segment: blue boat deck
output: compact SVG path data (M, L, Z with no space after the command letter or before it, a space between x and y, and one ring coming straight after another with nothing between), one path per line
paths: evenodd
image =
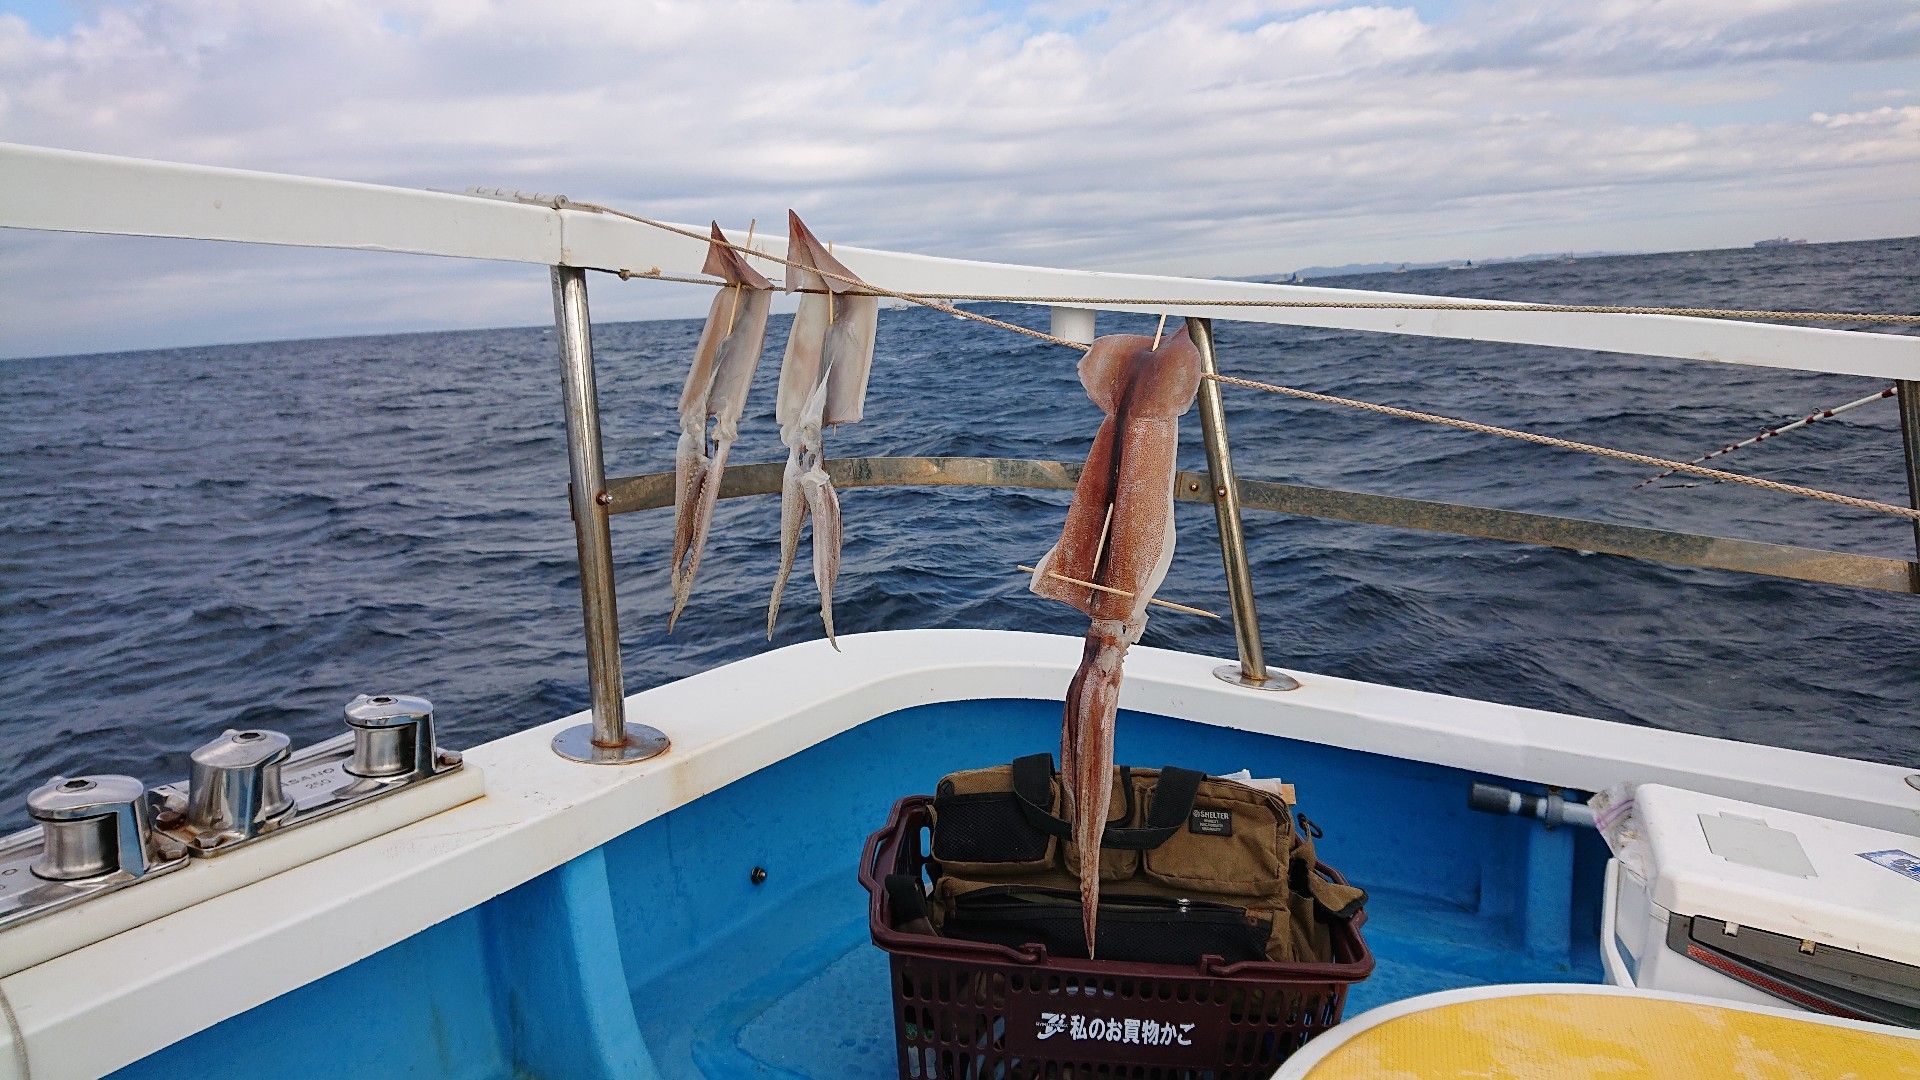
M887 1077L895 1071L886 957L867 940L864 891L853 880L860 845L900 795L928 791L944 772L995 763L1057 742L1058 702L997 700L924 705L876 719L638 827L580 858L334 974L173 1045L119 1075L169 1077L200 1072L288 1077L353 1075L478 1077L713 1076ZM1119 761L1281 777L1297 785L1302 807L1325 831L1319 854L1371 893L1364 935L1378 958L1376 973L1351 991L1346 1014L1426 992L1491 983L1600 980L1596 946L1604 846L1592 831L1474 813L1465 804L1472 781L1510 779L1129 712L1120 717Z

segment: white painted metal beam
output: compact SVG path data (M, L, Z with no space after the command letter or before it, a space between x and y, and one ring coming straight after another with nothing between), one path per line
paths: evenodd
M0 226L23 228L427 254L482 259L553 263L561 254L560 221L551 209L473 196L0 144Z
M472 196L0 144L0 227L201 239L398 252L685 275L700 273L705 243L606 214L546 207ZM1902 379L1920 379L1920 337L1660 315L1216 307L1179 307L1177 314L1232 320L1570 348ZM1070 270L962 260L836 245L835 254L864 279L899 292L1094 297L1079 308L1159 314L1154 300L1231 299L1475 303L1447 297ZM785 245L778 238L755 247L780 253ZM1145 303L1115 304L1097 298L1144 299Z

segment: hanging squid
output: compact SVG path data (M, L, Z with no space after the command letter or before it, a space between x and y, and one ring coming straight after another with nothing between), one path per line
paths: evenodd
M698 343L679 404L681 432L676 451L675 505L676 513L671 579L673 604L668 624L669 632L686 606L707 538L730 448L735 441L748 390L761 355L772 295L772 283L749 265L741 253L731 248L715 222L703 271L728 282L716 295ZM708 420L714 421L710 451Z
M1158 346L1146 336L1118 335L1098 338L1077 367L1088 397L1105 412L1071 501L1061 537L1038 563L1030 587L1033 593L1068 603L1091 616L1081 663L1066 693L1061 742L1061 775L1079 859L1083 922L1090 957L1094 949L1099 883L1099 843L1110 812L1115 724L1124 655L1145 629L1147 604L1165 577L1174 549L1173 491L1179 419L1191 406L1201 380L1201 356L1184 329ZM1127 596L1093 590L1063 581L1055 574L1123 590Z
M810 515L813 522L813 568L826 636L836 649L831 595L839 570L841 519L837 494L824 467L824 428L860 420L874 352L879 297L855 294L857 280L790 210L787 291L803 291L783 358L775 415L790 453L783 480L781 512L781 555L768 612L767 633L773 635L782 596L797 550L801 528ZM820 269L838 277L822 276Z

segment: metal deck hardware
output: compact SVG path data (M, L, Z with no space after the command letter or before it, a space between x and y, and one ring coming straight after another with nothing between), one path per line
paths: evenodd
M468 196L542 207L552 209L561 209L570 206L570 201L566 196L486 186L471 186L460 193Z
M36 826L0 839L0 930L184 866L191 858L218 856L462 768L462 755L436 747L430 702L420 697L361 695L346 706L346 721L354 730L294 752L286 735L261 729L229 730L192 752L189 779L149 789L133 776L103 775L53 779L29 795L28 808Z
M606 492L585 273L579 268L554 266L552 272L557 343L562 377L571 484L570 500L576 535L592 713L592 723L564 729L551 741L554 752L572 761L597 764L625 764L649 759L668 749L668 738L659 730L639 724L629 731L625 721L616 596L609 525L611 498Z
M186 820L193 837L189 842L196 848L213 849L224 843L236 843L277 828L293 815L296 807L283 791L282 768L291 755L290 739L282 733L262 730L230 730L191 753Z
M158 786L152 792L159 807L158 830L185 845L195 857L213 857L460 768L461 755L438 748L434 739L431 703L423 698L394 695L360 696L345 706L345 717L351 731L293 752L285 735L261 730L229 731L194 751L189 781Z
M1214 379L1202 379L1199 391L1199 406L1209 477L1239 656L1239 665L1224 665L1214 670L1215 677L1244 687L1272 691L1296 690L1300 685L1296 679L1266 666L1240 512L1240 490L1234 469L1220 386ZM1189 334L1200 354L1204 374L1218 374L1211 321L1203 318L1186 319Z
M346 721L352 729L353 754L344 767L347 774L367 780L386 780L431 775L438 767L433 735L431 702L421 697L388 695L360 695L345 708Z
M184 845L155 833L148 792L137 778L119 775L95 775L70 778L56 777L28 795L29 813L39 825L0 840L0 930L181 867L188 860Z

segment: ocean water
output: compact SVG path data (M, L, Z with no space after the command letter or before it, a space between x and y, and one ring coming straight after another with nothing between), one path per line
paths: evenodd
M433 698L447 744L469 746L586 706L585 675L554 344L547 327L211 347L0 362L0 827L21 825L25 792L54 773L124 771L156 782L185 776L188 750L229 725L277 726L303 744L339 731L341 705L358 691L413 691ZM1840 755L1920 764L1920 599L1250 511L1247 525L1269 660L1314 672ZM1558 350L1224 323L1216 328L1223 371L1683 459L1791 417L1879 390L1875 380ZM1904 520L1729 485L1631 490L1646 471L1600 459L1228 388L1229 424L1241 475L1911 557L1914 535ZM975 626L1082 633L1082 617L1028 595L1014 565L1041 555L1058 529L1066 494L976 489L845 491L846 544L836 606L839 630ZM865 422L828 434L828 454L963 454L1080 458L1100 417L1077 385L1072 352L923 310L884 311ZM1338 285L1543 301L1912 312L1920 238L1778 249L1698 252L1332 279ZM762 627L777 554L777 497L722 502L689 612L668 636L670 510L622 516L614 524L627 688L637 691L768 648ZM698 322L598 324L595 337L609 472L628 475L672 467L676 401ZM1904 504L1897 411L1890 400L1733 456L1736 469ZM1227 610L1210 508L1182 504L1179 545L1162 597ZM770 409L788 317L775 316L734 461L784 460ZM1235 647L1228 623L1159 612L1146 643L1226 657ZM796 570L774 645L819 635L815 593L805 563ZM1183 426L1183 467L1203 467L1196 418ZM1151 332L1151 319L1103 315L1100 331ZM1044 309L1001 307L995 314L1044 327ZM593 276L593 291L646 286Z

